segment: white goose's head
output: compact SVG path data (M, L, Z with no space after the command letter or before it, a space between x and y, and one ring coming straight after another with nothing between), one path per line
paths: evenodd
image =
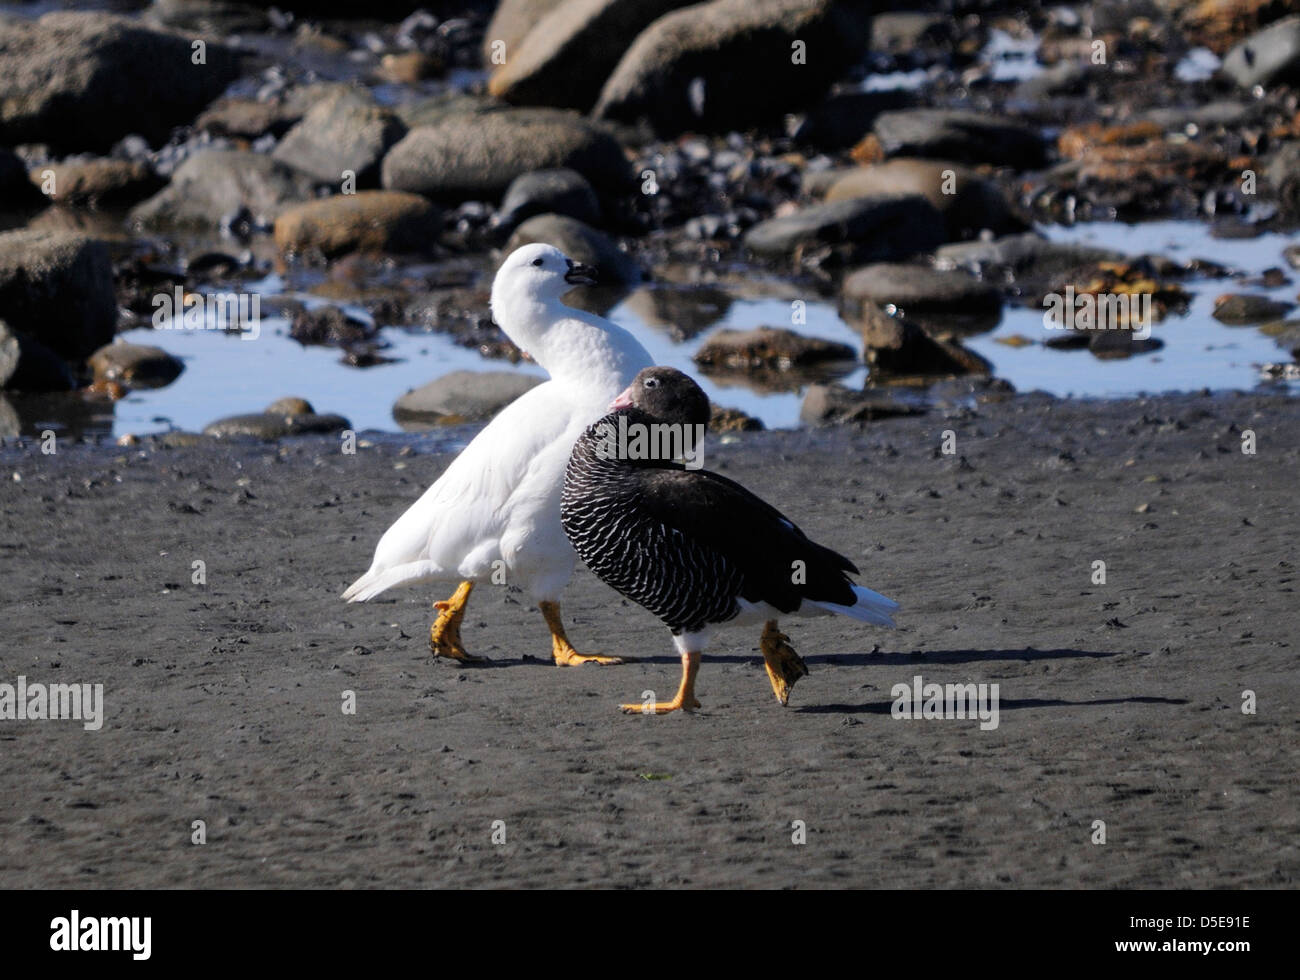
M524 351L536 356L547 326L562 312L571 313L575 312L561 304L561 297L576 286L595 284L595 270L572 260L556 247L542 243L521 246L509 255L496 273L491 290L491 307L494 318L511 340Z

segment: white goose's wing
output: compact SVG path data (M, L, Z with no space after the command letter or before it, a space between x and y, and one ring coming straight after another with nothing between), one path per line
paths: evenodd
M555 381L547 381L529 390L509 405L454 459L439 479L391 526L378 543L371 568L342 594L348 601L365 601L397 584L431 578L459 576L473 578L486 573L500 553L500 537L513 518L512 509L522 504L512 499L537 464L558 441L565 440L572 427L574 410Z

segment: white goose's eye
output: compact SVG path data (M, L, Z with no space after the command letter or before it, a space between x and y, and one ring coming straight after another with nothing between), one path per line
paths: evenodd
M541 267L544 262L543 258L539 257L534 260L531 264L536 267Z

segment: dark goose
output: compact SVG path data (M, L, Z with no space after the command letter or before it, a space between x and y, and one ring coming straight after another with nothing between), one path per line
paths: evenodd
M690 377L670 367L644 368L610 407L612 412L587 429L575 445L568 464L562 496L561 522L578 555L602 581L655 614L669 626L683 661L682 681L674 701L622 705L626 711L663 713L700 707L693 691L700 658L713 625L765 621L761 647L773 692L786 705L791 687L808 670L776 623L781 615L835 612L881 626L894 626L891 615L899 604L850 580L858 570L847 558L810 540L791 520L732 480L651 452L646 447L666 448L665 433L680 436L676 445L690 456L700 450L692 435L702 436L710 414L708 398ZM652 434L638 443L634 436Z

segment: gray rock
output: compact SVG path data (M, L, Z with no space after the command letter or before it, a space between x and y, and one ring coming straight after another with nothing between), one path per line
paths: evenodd
M1285 143L1273 156L1264 170L1265 180L1274 193L1283 211L1289 216L1294 217L1300 215L1300 143Z
M113 339L118 316L109 252L103 242L68 233L21 230L0 234L0 318L65 359L78 363L91 353Z
M146 28L136 21L99 12L60 12L47 13L36 21L14 18L0 19L0 78L4 79L5 96L0 101L0 144L46 143L56 150L104 150L126 134L139 133L152 143L164 141L174 126L188 121L240 74L240 58L233 50L214 42L206 42L204 65L193 64L191 38Z
M800 420L809 425L823 425L864 423L886 418L926 414L923 406L909 403L896 392L886 390L866 391L854 391L839 384L812 384L808 388L800 408Z
M263 154L230 150L208 150L191 156L176 169L168 186L132 210L130 219L139 226L151 229L181 227L219 228L223 221L242 210L247 210L258 225L270 225L280 213L293 203L312 198L312 184L310 179Z
M867 45L870 9L866 3L838 0L712 0L669 13L646 28L623 56L605 84L592 113L597 117L628 121L647 120L660 134L675 134L685 130L731 130L780 119L781 115L813 103L847 70L860 59ZM798 63L796 42L803 42L804 63Z
M153 0L144 15L148 21L167 27L222 35L236 33L265 31L271 23L267 11L254 5L224 0Z
M496 42L504 42L505 57L507 64L526 36L542 18L562 4L563 0L500 0L484 34L482 45L483 60L485 65L492 65Z
M386 154L382 166L382 186L452 201L498 199L513 180L527 172L544 169L567 168L578 171L599 189L616 192L626 189L631 177L629 166L618 143L606 133L572 114L546 109L531 110L513 109L504 111L453 115L432 126L414 128Z
M864 341L864 358L871 367L873 375L927 376L940 375L991 374L991 364L956 342L936 340L912 320L889 316L874 306L864 306L859 314L848 321L862 336Z
M516 229L503 251L506 256L523 245L540 242L553 245L577 262L595 267L598 274L597 286L616 286L637 284L644 279L644 274L636 261L618 248L614 241L602 232L572 218L554 214L544 214L528 219Z
M56 354L24 333L12 329L0 319L0 389L33 392L67 391L75 387L75 380L67 364Z
M404 192L375 190L329 197L294 206L284 211L275 221L274 235L277 246L284 252L318 251L326 257L357 251L400 253L430 250L436 241L442 225L441 212L421 196Z
M90 356L88 363L96 381L108 381L117 382L131 388L157 388L167 386L183 372L184 366L180 359L155 346L116 342L104 346Z
M549 213L566 216L590 225L599 225L601 217L599 203L590 183L576 171L560 168L523 174L511 183L504 196L497 217L497 223L504 228L513 228L521 222L536 215Z
M506 103L488 96L460 92L453 90L403 103L395 107L395 112L410 130L422 127L436 126L450 119L458 118L465 119L475 116L508 110L512 108Z
M891 304L910 315L926 313L996 314L1002 307L1002 293L995 287L960 270L938 271L927 266L891 263L878 263L857 270L845 277L841 287L841 306L848 316L859 316L868 305L880 307Z
M1024 279L1046 279L1101 262L1117 262L1127 259L1123 252L1084 245L1052 242L1031 232L985 241L962 242L943 246L935 252L935 265L939 270L961 268L985 277Z
M1256 85L1268 86L1300 80L1300 15L1283 18L1243 40L1225 54L1220 71L1244 88L1252 88Z
M491 94L515 104L566 107L586 111L592 108L605 82L637 35L662 15L689 4L693 0L571 0L555 7L538 20L509 55L506 64L496 69L488 82Z
M933 250L946 240L946 227L942 216L925 198L918 195L898 195L856 198L808 207L792 215L768 219L750 228L743 238L744 245L756 254L770 257L791 255L797 248L820 245L852 245L856 261L890 261Z
M4 396L0 394L0 440L16 438L21 435L21 419L11 403ZM0 384L1 391L4 384Z
M882 113L874 120L873 133L887 157L903 156L935 158L973 164L986 163L1023 170L1043 167L1047 162L1047 143L1038 131L1026 125L994 116L969 111L938 109L910 109Z
M915 96L906 90L899 89L875 92L846 92L833 94L807 112L792 134L792 138L800 145L809 145L827 150L836 150L853 146L869 133L876 118L883 112L910 107L915 101Z
M1256 294L1225 294L1216 299L1212 315L1217 320L1228 325L1251 325L1265 323L1282 319L1296 307L1294 303L1275 300Z
M721 329L710 335L693 357L695 363L703 369L786 371L820 364L830 361L856 361L856 352L847 345L819 338L806 336L787 329L764 326L750 330Z
M393 408L393 417L405 431L420 431L438 426L486 420L545 379L536 376L504 371L454 371L406 393L398 398Z
M910 158L897 158L876 165L852 169L834 178L824 194L827 202L890 194L921 194L944 216L949 241L973 237L985 230L1002 235L1028 230L1028 225L1016 212L999 187L964 165L947 161Z
M288 131L272 153L274 159L303 173L317 181L339 185L346 171L352 171L358 188L378 187L379 181L379 165L386 151L407 133L406 125L392 113L378 106L365 93L345 89L327 95L311 107L301 121Z
M220 438L247 438L265 441L274 441L288 436L312 434L329 434L351 428L349 421L344 417L332 414L321 414L287 415L265 412L231 416L216 420L204 428L203 435Z

